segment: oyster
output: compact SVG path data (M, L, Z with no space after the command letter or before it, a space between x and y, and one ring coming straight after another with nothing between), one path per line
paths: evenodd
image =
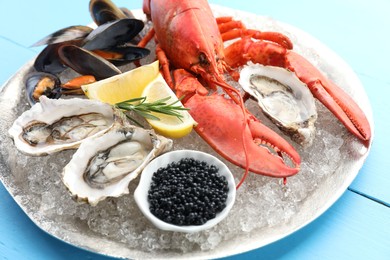
M257 100L260 107L267 116L283 131L290 135L293 140L303 146L310 146L315 136L315 122L317 118L317 112L314 98L310 91L305 84L298 79L294 73L282 68L270 66L265 66L258 64L251 64L246 66L241 70L239 82L243 89Z
M12 126L9 130L9 134L13 137L15 145L21 152L31 155L44 155L67 149L77 148L83 140L87 139L93 136L101 135L110 129L114 124L114 110L110 105L97 101L77 98L69 99L50 99L45 96L40 96L40 102L33 106L16 119Z
M94 205L108 197L117 197L129 193L128 186L131 180L135 178L151 160L160 154L170 150L172 146L172 140L156 134L152 131L129 125L130 126L119 126L113 128L102 136L91 138L83 142L70 161L65 167L62 174L62 180L74 199Z

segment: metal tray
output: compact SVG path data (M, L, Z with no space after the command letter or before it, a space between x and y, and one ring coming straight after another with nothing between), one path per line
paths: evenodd
M69 151L44 158L41 165L42 173L41 178L34 180L29 179L30 168L24 166L38 163L39 158L25 156L17 151L7 133L14 120L28 107L24 97L24 78L32 69L33 60L26 64L7 81L1 90L0 97L0 137L1 141L0 158L0 178L6 188L18 204L34 223L49 234L75 246L105 255L123 258L180 258L191 259L224 257L259 248L282 238L300 229L321 215L341 196L357 175L369 152L371 145L365 147L344 129L330 113L319 105L319 119L316 126L318 131L315 143L308 151L296 146L302 155L303 171L296 176L289 178L286 187L278 180L252 174L248 179L248 183L238 190L239 200L232 209L234 216L217 226L213 230L198 236L211 237L212 232L219 235L220 241L206 248L201 245L195 245L185 252L175 249L160 248L155 250L146 250L126 241L120 241L109 234L104 235L89 228L87 222L91 220L81 218L80 215L59 215L45 201L44 194L57 187L61 187L60 173L51 172L49 161L58 161L58 165L65 165L74 151ZM248 27L282 32L291 37L295 45L295 50L310 60L356 100L366 113L373 129L373 119L371 107L363 87L356 74L342 59L316 39L301 30L269 18L213 5L216 15L230 15L242 20ZM286 211L286 205L292 200L294 204L290 216L279 219L277 215L267 221L266 225L248 228L241 224L250 221L256 223L258 218L244 219L246 214L240 214L241 207L261 207L265 215L276 207ZM246 196L259 189L257 182L265 188L275 187L275 196L285 196L273 205L267 198ZM323 152L333 148L340 155L335 167L328 169L325 161L316 162ZM304 183L306 188L301 199L293 199L295 182L306 182L305 176L317 174L317 170L326 173L315 177L310 183ZM136 211L136 218L128 221L137 221L140 229L156 233L160 232L143 219L142 214ZM325 132L329 135L341 133L342 144L315 144L322 141ZM192 148L197 137L193 135L189 144L180 140L175 149ZM236 218L243 231L232 234L224 230L235 224ZM171 244L178 240L189 238L185 235L163 233L171 239ZM107 203L100 205L101 210L116 203L118 199L110 199ZM243 170L232 167L239 179ZM137 183L130 184L130 194L134 191ZM74 203L69 196L62 199L67 203ZM144 17L139 9L135 11L136 17ZM132 193L125 198L132 201ZM41 182L41 186L31 184L34 182ZM211 149L205 147L206 151L212 153ZM43 190L35 190L40 186ZM65 196L66 191L62 186ZM318 147L325 149L320 151Z

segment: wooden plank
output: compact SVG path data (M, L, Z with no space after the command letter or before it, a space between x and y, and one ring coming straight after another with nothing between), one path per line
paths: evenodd
M388 82L388 69L387 62L390 58L390 54L387 43L390 42L390 35L384 32L386 28L390 28L390 19L388 19L388 10L390 10L390 1L382 0L374 0L370 1L362 0L353 1L349 0L341 1L333 0L316 2L305 0L289 1L279 0L255 3L251 1L221 0L210 0L209 2L257 14L271 17L299 28L317 38L341 56L357 72Z
M263 248L227 258L226 259L316 259L387 259L390 252L390 209L347 190L340 200L319 218L306 227L283 239ZM91 259L108 260L113 258L102 256L71 246L52 237L34 225L16 204L1 184L0 185L0 230L0 234L3 234L0 240L0 255L9 259L22 259L28 255L30 259L66 259Z
M0 259L85 259L108 260L113 258L103 256L86 251L65 243L55 238L38 228L27 216L15 202L4 187L2 183L0 182L0 253Z
M390 254L390 208L374 202L354 193L347 191L329 210L316 220L304 228L286 238L260 249L225 259L335 259L374 259L379 260L388 258Z
M355 2L333 0L314 4L309 1L288 1L278 0L264 4L255 4L251 1L221 0L211 0L210 3L217 4L263 15L270 16L276 19L298 27L316 37L334 50L349 63L353 64L353 68L358 72L387 81L387 70L385 64L390 58L390 54L387 50L387 45L382 43L388 42L389 37L381 28L390 28L390 21L387 17L387 10L390 10L390 2L381 0L367 1L360 0ZM6 12L0 17L0 23L8 25L0 28L0 36L27 47L47 35L59 29L72 25L87 24L91 22L87 2L65 1L56 2L47 0L26 1L21 4L15 1L3 1L1 10L19 10L16 12L12 11ZM116 0L115 3L119 6L124 6L130 9L142 8L142 1L134 1ZM347 13L349 20L344 20ZM329 14L333 15L331 20ZM378 55L382 58L377 59Z
M363 194L378 201L390 206L390 194L389 185L390 161L387 151L390 146L390 140L389 136L390 123L389 119L390 103L388 99L390 96L390 84L364 75L359 75L365 87L372 106L375 126L374 129L374 139L370 153L366 161L354 182L350 185L350 189Z
M389 85L387 64L390 53L386 44L390 36L381 28L389 28L390 21L387 17L390 2L377 0L371 1L326 1L314 4L309 1L285 1L279 0L256 4L252 1L220 0L213 0L209 2L270 16L300 28L321 40L349 63L362 80L374 110L374 117L376 126L375 139L370 156L357 178L350 188L379 200L390 202L387 177L389 163L385 154L389 142L385 132L389 129L388 104ZM347 190L345 195L326 213L307 227L284 239L262 249L231 258L234 259L251 259L257 257L268 259L314 259L318 258L337 259L387 259L390 253L389 234L390 209ZM17 10L17 12L4 12L0 18L2 26L0 30L0 46L4 51L0 60L1 74L0 83L4 81L33 56L36 49L26 49L31 44L55 30L71 25L90 23L86 2L37 0L33 2L24 0L22 8L18 1L5 1L2 5L2 10ZM0 184L0 243L0 257L11 259L22 259L27 257L33 259L62 259L66 258L79 259L109 259L68 245L51 237L37 228L20 209ZM131 8L140 8L142 1L124 1L113 2Z

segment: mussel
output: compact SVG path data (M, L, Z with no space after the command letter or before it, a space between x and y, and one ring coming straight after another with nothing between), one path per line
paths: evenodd
M128 42L136 36L144 28L144 24L141 20L135 19L122 19L109 22L99 26L95 29L85 38L83 46L86 50L106 49L122 45Z
M101 25L105 23L117 20L128 18L125 13L122 12L112 1L108 0L91 0L89 3L89 10L92 18L97 25Z
M128 9L123 7L119 8L110 0L91 0L89 4L89 8L91 16L96 24L99 26L105 23L127 18L135 18L132 12ZM130 43L134 44L138 44L141 39L140 35L136 35L133 39L130 40Z
M83 44L84 39L93 29L87 26L69 26L53 33L47 36L31 46L47 45L40 53L36 59L34 63L34 67L37 71L50 73L54 74L58 74L67 68L60 60L58 54L58 48L64 44L72 44L80 46Z
M39 97L43 95L47 96L49 98L54 99L58 99L61 95L61 85L60 81L58 77L52 74L43 72L35 72L27 75L26 82L25 81L27 99L30 105L32 105L39 101Z
M148 49L132 46L126 44L142 30L144 25L142 21L135 19L121 19L104 24L87 33L87 29L83 30L86 32L82 37L81 34L74 34L70 33L74 38L70 37L65 37L67 30L73 30L73 27L68 27L55 33L45 38L45 42L54 42L46 47L38 56L34 64L34 68L38 71L56 74L60 73L69 66L78 72L82 71L85 73L94 75L101 72L93 72L94 65L83 62L72 66L70 60L81 60L76 57L72 58L68 52L64 54L65 60L61 60L59 53L60 48L65 45L72 45L95 51L104 58L108 57L108 61L112 61L116 65L122 65L142 58L150 54ZM111 67L108 74L111 75L113 70L119 71L117 69L113 69L111 65L105 64ZM88 52L84 52L82 57L86 57ZM98 67L104 62L99 61ZM86 68L81 69L85 64ZM63 37L58 37L60 33ZM57 38L52 40L51 37ZM97 59L93 57L89 59Z
M71 44L80 46L82 42L80 41L82 40L75 40L73 41L68 41L47 45L40 53L37 57L34 63L34 67L37 71L41 72L45 72L53 74L58 74L65 70L68 67L64 64L63 64L59 57L58 53L58 49L65 44Z
M82 75L92 75L98 80L104 79L122 73L119 69L111 63L97 55L85 49L79 47L75 45L64 45L59 48L58 53L62 62L77 72Z
M32 45L32 47L34 47L44 45L48 45L69 41L84 39L87 35L93 31L93 29L92 28L87 26L78 25L76 26L70 26L59 30L49 35Z
M144 23L140 20L127 17L131 16L131 12L124 12L113 4L110 0L90 0L90 7L91 15L98 26L95 30L87 26L70 26L53 33L34 44L33 46L37 46L47 44L46 48L39 54L34 63L35 71L48 73L49 77L56 77L58 81L53 89L56 94L43 94L52 97L58 98L61 94L79 94L78 87L83 84L91 83L91 79L95 80L99 80L122 73L117 67L142 58L150 54L150 50L134 46L130 42L144 29ZM67 68L71 68L78 73L84 76L88 75L88 77L80 77L75 81L70 84L65 83L61 85L57 76ZM32 104L36 102L38 98L29 97L29 102ZM30 93L37 91L29 82L28 89L31 89ZM38 74L32 78L38 77L44 74ZM85 78L89 81L85 82Z

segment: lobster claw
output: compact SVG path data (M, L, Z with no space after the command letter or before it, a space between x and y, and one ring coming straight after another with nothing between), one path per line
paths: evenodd
M300 55L281 46L270 42L260 41L254 41L247 37L245 37L233 43L225 49L226 61L229 66L234 67L242 66L249 61L266 65L283 67L294 72L300 80L306 84L314 96L328 108L352 134L361 140L366 146L371 138L371 131L369 122L364 113L352 98L339 87L328 79L306 59Z
M186 95L182 101L185 107L190 109L189 112L197 123L195 130L215 151L227 160L236 165L255 173L273 177L279 177L283 178L296 174L300 168L300 156L291 145L276 133L262 124L252 115L248 111L244 118L243 109L232 100L218 94L207 95L208 92L193 75L182 69L178 69L173 72L175 83L175 91L178 96ZM247 122L243 122L246 117Z
M367 142L371 139L371 131L369 122L364 113L353 99L348 94L335 84L329 80L308 61L297 53L290 51L286 52L286 67L292 71L294 71L300 80L307 84L308 87L314 96L326 106L344 125L348 130L362 141Z
M198 124L195 128L196 132L216 151L223 157L232 163L246 169L247 159L249 163L249 171L259 174L274 177L286 177L294 175L299 171L300 161L300 156L290 144L270 129L263 125L253 116L248 114L248 122L244 125L244 118L242 110L235 102L220 95L214 94L207 96L195 94L183 105L190 109L190 114ZM292 163L290 167L285 161L286 156Z

